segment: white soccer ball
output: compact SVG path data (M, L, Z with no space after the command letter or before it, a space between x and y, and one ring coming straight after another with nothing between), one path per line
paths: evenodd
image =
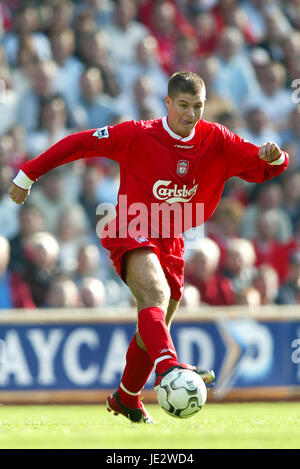
M159 405L170 415L174 417L183 419L192 417L194 415L204 406L207 398L207 392L205 384L202 378L192 370L178 369L170 372L164 377L156 388L157 396Z

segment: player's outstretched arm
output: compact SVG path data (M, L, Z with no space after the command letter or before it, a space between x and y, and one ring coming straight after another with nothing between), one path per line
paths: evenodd
M84 157L88 154L92 155L96 147L96 140L93 136L93 130L90 130L69 135L52 146L41 155L27 162L20 168L19 172L12 182L8 190L9 195L14 202L18 204L23 204L29 195L31 186L40 176L61 165Z
M222 156L222 161L226 166L226 179L233 177L239 177L249 182L262 183L283 173L288 166L289 156L286 151L280 149L276 143L268 141L260 146L258 146L247 141L232 132L224 126L218 125L214 128L218 133L220 153Z
M22 165L19 172L13 181L8 192L13 201L19 204L23 204L29 194L31 185L38 180L38 178L53 169L64 164L83 158L106 156L120 163L124 163L127 159L127 154L128 142L132 139L136 132L136 123L133 121L120 123L114 126L110 126L97 129L92 129L68 135L37 157L29 161Z

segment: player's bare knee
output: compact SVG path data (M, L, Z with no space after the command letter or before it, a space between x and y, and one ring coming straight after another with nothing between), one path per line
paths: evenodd
M162 308L166 312L168 307L170 296L170 289L167 281L158 259L156 255L149 249L137 249L128 254L126 258L126 281L136 299L140 309L155 306Z
M166 312L168 307L170 296L170 290L169 286L166 281L161 283L157 284L144 288L141 298L140 303L142 309L149 307L154 306L160 307L162 309Z
M150 294L150 300L154 300L166 313L168 307L170 296L170 289L167 283L163 283L165 284L160 285L153 289L153 291L149 292Z

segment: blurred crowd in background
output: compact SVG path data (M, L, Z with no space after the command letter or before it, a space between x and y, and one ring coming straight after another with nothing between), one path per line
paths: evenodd
M232 131L258 145L268 140L275 141L290 154L290 166L282 176L261 185L247 183L235 177L228 181L220 204L213 217L205 226L205 237L188 256L186 267L186 283L182 304L192 308L204 305L245 305L300 304L300 0L295 0L71 0L0 0L0 308L69 307L97 307L100 311L107 306L133 306L131 294L115 273L106 251L102 248L96 233L98 203L116 202L119 182L118 164L103 158L77 161L50 172L33 185L29 200L22 206L15 205L7 195L8 186L22 163L38 155L69 133L130 120L151 119L167 115L164 100L169 75L175 71L188 70L199 73L207 85L207 98L204 119L224 124Z

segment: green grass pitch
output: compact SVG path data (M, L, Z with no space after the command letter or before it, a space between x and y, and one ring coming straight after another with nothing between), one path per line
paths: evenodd
M157 425L132 424L120 415L116 417L107 411L103 405L91 406L0 406L0 449L17 448L53 448L80 449L91 448L114 449L139 449L143 448L156 449L247 448L300 448L300 403L280 403L207 404L196 416L186 420L181 420L170 417L157 405L147 405L148 410L156 421Z

